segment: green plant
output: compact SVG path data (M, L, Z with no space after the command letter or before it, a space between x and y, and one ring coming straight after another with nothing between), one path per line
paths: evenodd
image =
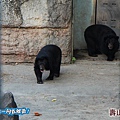
M75 57L72 57L72 63L75 63L76 59Z

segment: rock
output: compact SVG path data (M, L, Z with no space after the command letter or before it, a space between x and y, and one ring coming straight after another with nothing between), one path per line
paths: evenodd
M16 101L15 103L13 95L10 91L9 93L5 93L3 97L2 98L2 109L9 108L17 108ZM19 116L17 115L11 116L5 115L1 115L2 119L3 120L19 120Z
M72 0L49 0L47 1L48 11L49 25L49 26L54 27L68 27L69 25L70 20L71 22L71 11L72 11L71 7L72 3L71 5Z
M1 5L2 9L1 7L2 13L1 11L2 15L2 25L5 26L10 26L8 27L13 26L11 27L15 26L13 27L17 26L16 27L21 25L22 23L22 16L20 8L20 4L19 0L1 0Z

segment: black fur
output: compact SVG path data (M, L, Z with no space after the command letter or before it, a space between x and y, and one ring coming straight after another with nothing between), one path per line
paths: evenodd
M42 74L44 70L50 70L50 73L48 78L46 79L49 80L53 80L54 76L59 77L60 73L61 57L62 53L60 48L58 46L54 45L47 45L43 47L40 51L36 57L34 67L35 74L37 78L37 83L39 84L43 84L42 78Z
M109 61L113 61L115 57L115 53L118 51L119 47L119 42L118 40L119 38L113 30L109 27L105 25L97 24L96 25L92 25L87 28L86 29L84 33L85 40L87 44L88 52L89 56L96 57L98 56L96 55L101 53L105 54L107 56L107 60Z

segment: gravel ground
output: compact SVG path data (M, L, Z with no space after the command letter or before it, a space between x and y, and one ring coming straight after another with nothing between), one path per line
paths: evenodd
M104 60L87 59L89 60L77 60L74 64L64 65L61 66L61 74L59 78L56 78L52 81L45 81L50 71L45 71L43 75L44 84L41 85L36 83L36 78L33 69L33 64L28 64L2 65L2 77L3 81L2 86L3 92L12 92L14 95L16 101L19 108L25 107L30 109L30 114L22 115L20 116L20 120L119 120L119 117L109 117L109 109L114 108L119 109L119 101L120 69L120 61L116 60L111 62ZM34 116L34 112L39 112L42 116ZM56 99L53 101L51 100Z

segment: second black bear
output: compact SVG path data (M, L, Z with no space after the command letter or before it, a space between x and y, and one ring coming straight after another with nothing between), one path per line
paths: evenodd
M45 46L41 49L36 57L34 67L35 74L37 78L37 83L39 84L43 84L42 78L42 74L44 70L50 70L50 73L47 79L48 80L53 80L54 76L59 77L60 73L61 57L62 53L60 48L58 46L54 45L47 45Z
M97 57L97 54L102 53L106 55L107 56L107 60L109 61L113 61L115 57L115 53L118 51L119 47L119 42L118 40L119 38L113 30L109 27L105 25L97 24L96 25L92 25L87 28L86 29L84 33L85 40L87 44L88 52L89 56Z

